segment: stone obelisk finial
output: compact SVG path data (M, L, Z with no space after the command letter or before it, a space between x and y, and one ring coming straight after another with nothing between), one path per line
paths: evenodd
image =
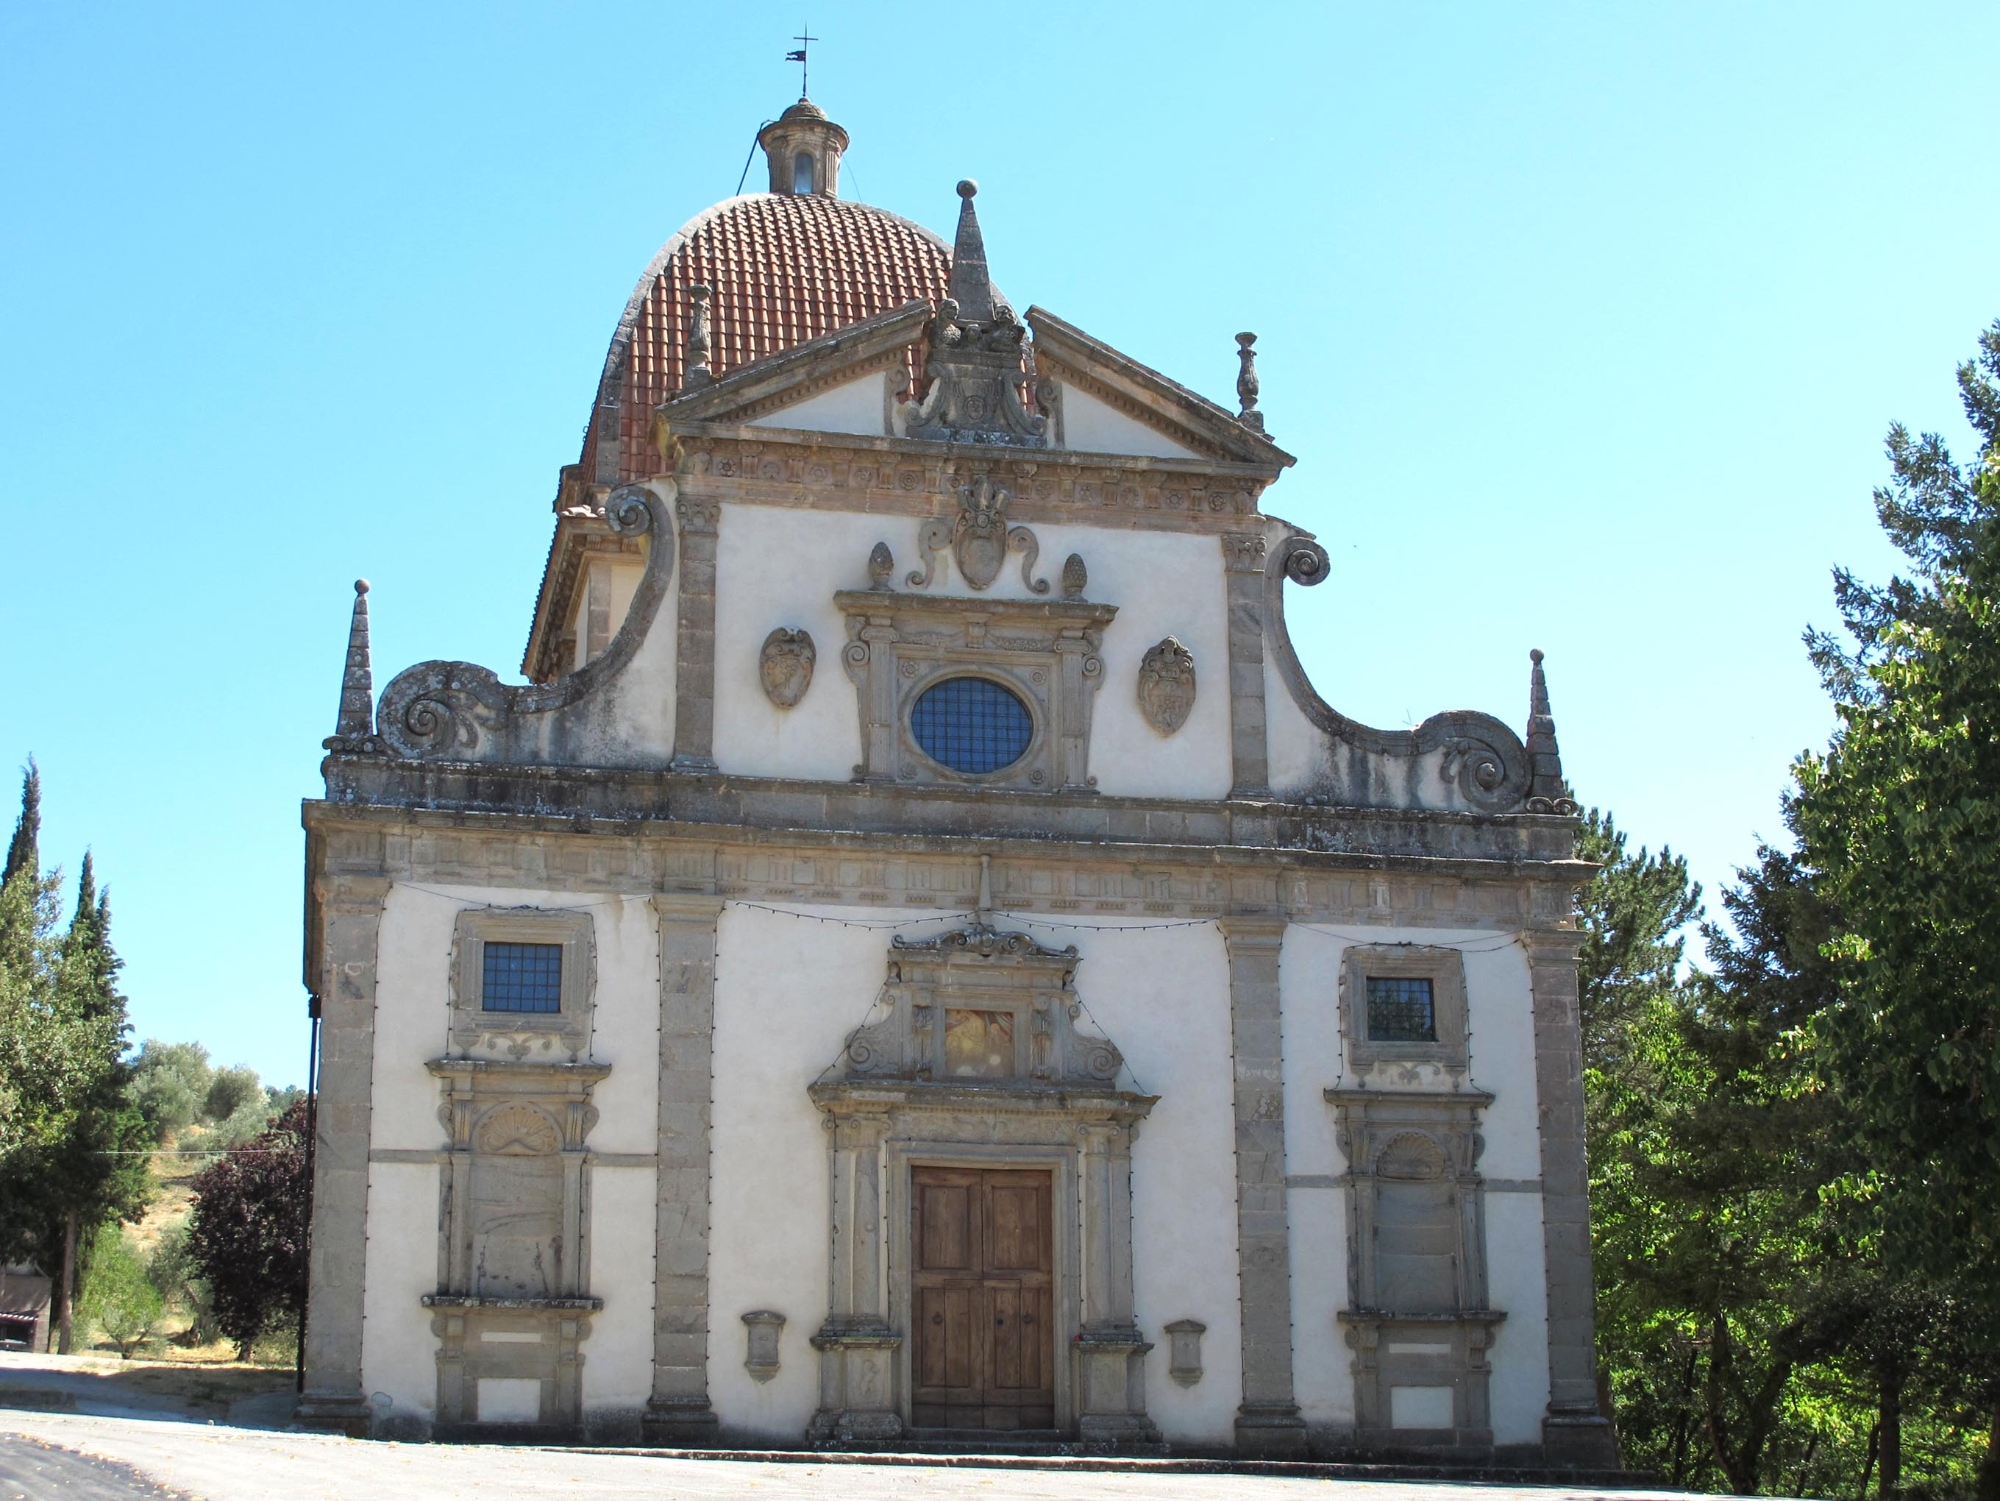
M1543 667L1544 653L1536 648L1531 651L1531 702L1526 748L1531 775L1526 807L1531 812L1573 814L1577 811L1563 777L1556 731Z
M982 234L973 201L978 189L975 181L968 179L958 182L956 190L962 200L950 270L949 296L957 304L959 321L986 323L994 318L993 295Z
M355 595L335 733L323 742L324 749L357 754L367 748L373 737L374 715L368 598L369 582L363 579L355 582Z
M713 290L707 285L695 284L688 287L689 310L684 387L691 390L711 384L715 378L710 364L711 350L711 320L710 301Z
M1240 405L1239 422L1260 432L1264 431L1264 416L1257 408L1261 388L1256 366L1256 353L1254 347L1257 337L1252 331L1236 334L1240 366L1236 386Z

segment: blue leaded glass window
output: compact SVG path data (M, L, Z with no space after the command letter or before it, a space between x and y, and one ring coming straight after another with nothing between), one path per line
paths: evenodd
M489 1012L558 1013L561 1009L561 979L563 944L487 941L483 947L482 1009Z
M957 677L935 684L919 697L911 710L911 731L921 749L936 762L964 774L983 774L1000 770L1020 759L1029 748L1034 727L1030 712L1018 697L998 684L983 678Z
M1367 1037L1370 1042L1436 1042L1433 984L1430 978L1371 977L1367 977Z

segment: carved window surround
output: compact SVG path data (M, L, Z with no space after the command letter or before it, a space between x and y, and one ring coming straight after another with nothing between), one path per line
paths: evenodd
M886 590L840 591L834 601L847 620L848 641L842 653L843 666L857 686L863 754L855 779L871 783L948 784L1075 792L1095 789L1087 768L1092 707L1104 670L1099 654L1105 627L1116 617L1116 607L1079 601L1015 600L909 595ZM909 726L910 708L925 689L947 677L981 676L1008 688L1028 706L1035 728L1028 751L1012 765L985 775L961 774L934 761L919 748Z
M852 1034L837 1061L808 1092L828 1125L832 1160L832 1263L828 1316L812 1343L822 1353L822 1405L810 1431L816 1439L888 1440L904 1432L911 1415L911 1179L916 1166L1041 1169L1052 1173L1056 1422L1094 1444L1156 1445L1159 1434L1145 1414L1143 1358L1151 1346L1138 1331L1133 1304L1130 1152L1137 1129L1157 1099L1115 1087L1122 1057L1110 1040L1080 1032L1074 990L1075 952L1045 950L1028 937L976 926L921 944L894 943L877 1016ZM941 1079L946 1014L956 1011L1015 1014L1018 1070L1010 1077Z
M1483 1205L1485 1184L1475 1165L1483 1146L1478 1116L1493 1096L1471 1088L1447 1092L1402 1089L1328 1088L1324 1096L1334 1108L1338 1143L1347 1161L1348 1305L1338 1316L1353 1352L1357 1440L1367 1445L1484 1448L1492 1444L1487 1353L1505 1313L1489 1308Z
M533 1054L566 1053L572 1064L589 1049L595 974L594 926L589 912L520 908L480 908L461 911L455 919L451 968L451 1042L459 1054L521 1059ZM562 945L561 1006L559 1012L505 1012L483 1010L484 950L488 942Z
M439 1058L426 1066L442 1087L439 1117L449 1139L440 1161L438 1291L420 1300L431 1312L438 1350L437 1436L546 1437L574 1435L581 1421L580 1346L602 1301L589 1294L587 1137L599 1116L591 1092L610 1072L608 1065Z
M1397 944L1375 946L1351 945L1344 951L1339 981L1339 1016L1349 1072L1354 1079L1388 1087L1401 1085L1458 1089L1465 1081L1469 1065L1469 1028L1463 953L1454 948ZM1378 1040L1367 1036L1367 979L1371 978L1429 979L1432 988L1435 1041Z

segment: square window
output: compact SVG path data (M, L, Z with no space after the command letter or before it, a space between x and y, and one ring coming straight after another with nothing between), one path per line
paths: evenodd
M1372 1042L1433 1042L1437 1040L1433 982L1428 978L1368 976L1366 981L1367 1001L1367 1039Z
M560 1013L563 944L487 941L483 946L481 1004L484 1011L520 1013Z

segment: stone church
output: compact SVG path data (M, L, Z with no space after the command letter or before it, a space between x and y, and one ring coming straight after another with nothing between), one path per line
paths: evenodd
M1264 428L1252 335L1218 331L1216 364L1238 401L1220 406L1036 305L1019 312L988 271L972 182L958 182L954 238L839 194L846 131L803 98L761 132L770 185L695 215L648 265L615 328L577 462L563 468L519 685L466 662L424 661L373 690L365 583L358 586L323 798L307 801L306 979L322 1028L304 1421L366 1434L662 1445L1045 1446L1269 1457L1422 1455L1482 1463L1614 1466L1595 1381L1573 909L1581 864L1537 652L1525 734L1471 711L1388 732L1347 719L1312 687L1286 633L1286 590L1326 580L1328 552L1265 504L1292 459Z

